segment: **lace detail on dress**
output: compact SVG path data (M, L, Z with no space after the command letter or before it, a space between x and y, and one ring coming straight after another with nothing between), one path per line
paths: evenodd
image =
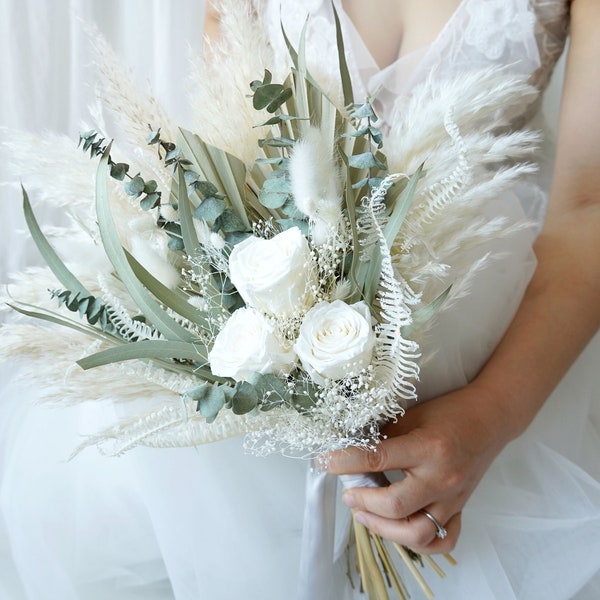
M464 42L473 47L491 61L495 61L502 58L511 42L517 42L523 39L531 31L535 21L535 15L530 11L517 12L511 4L505 0L487 0L487 2L473 2L467 3L466 8L469 18L464 35Z

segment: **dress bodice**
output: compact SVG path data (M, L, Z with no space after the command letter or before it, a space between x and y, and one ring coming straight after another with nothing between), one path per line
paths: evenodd
M376 97L375 106L384 120L393 106L395 98L405 93L422 80L435 68L446 75L475 68L496 65L506 65L516 73L527 75L532 83L541 90L545 88L554 66L564 47L568 28L569 0L463 0L433 42L402 56L383 69L379 68L351 20L344 11L340 0L334 0L344 32L347 56L357 100L367 97ZM307 64L317 79L323 82L328 92L332 92L330 83L337 70L337 53L331 3L326 0L265 0L263 12L276 59L286 61L287 52L281 33L281 22L292 43L297 43L307 16Z

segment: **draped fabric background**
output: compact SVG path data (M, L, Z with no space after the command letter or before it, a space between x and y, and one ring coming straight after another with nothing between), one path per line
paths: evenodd
M201 49L204 0L0 0L0 126L40 132L46 130L65 133L70 136L75 144L88 116L87 107L94 98L94 70L91 64L91 48L83 26L84 22L95 24L123 60L124 69L130 69L141 85L150 85L155 96L184 124L187 118L185 96L182 92L186 75L188 50L197 51ZM21 215L20 191L13 177L11 183L5 167L0 160L0 281L6 281L6 274L40 260L36 249L23 233L24 222ZM42 221L57 223L61 215L49 215L42 212L38 215ZM2 131L0 140L7 134Z
M186 75L188 50L197 51L201 50L204 0L0 0L0 128L8 127L36 132L50 131L65 133L76 143L88 117L87 106L93 101L95 72L92 65L90 43L83 26L84 22L95 24L123 60L123 68L129 68L141 85L150 85L158 98L172 114L185 123L187 118L185 96L182 92ZM24 232L25 225L21 213L21 196L18 184L0 159L0 282L5 283L8 273L42 262L36 249ZM0 518L0 599L21 600L25 595L19 595L11 557L4 539L4 524ZM42 223L60 223L61 215L38 209L37 215ZM8 373L0 370L0 386ZM0 141L8 135L5 130L0 130Z

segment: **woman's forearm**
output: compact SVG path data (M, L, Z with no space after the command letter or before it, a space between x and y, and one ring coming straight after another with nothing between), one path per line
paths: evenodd
M546 223L534 247L539 264L514 320L500 344L473 384L487 390L501 406L508 438L516 436L525 429L540 407L600 325L600 62L600 40L595 32L600 19L600 4L595 0L574 0L572 4L571 41L565 78L553 183Z

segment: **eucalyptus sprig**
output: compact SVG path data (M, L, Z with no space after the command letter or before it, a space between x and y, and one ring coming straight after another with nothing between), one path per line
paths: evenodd
M111 320L109 313L109 307L99 298L91 294L86 294L79 291L66 290L49 290L52 298L57 298L59 307L63 305L71 311L79 313L80 317L85 317L89 324L99 327L103 332L117 335L117 330Z
M115 162L110 154L108 155L109 173L112 178L118 181L124 181L126 177L128 180L124 185L124 189L127 194L135 198L140 198L140 205L143 210L150 210L159 206L161 201L161 192L157 189L159 184L154 180L145 181L139 173L134 175L130 174L130 167L127 163ZM96 130L90 130L85 132L80 133L78 147L81 147L84 152L90 151L90 158L101 157L107 150L109 143Z
M359 189L366 185L373 189L377 188L382 182L387 172L387 165L383 154L372 152L373 145L380 149L383 145L383 137L381 131L374 125L378 118L374 111L370 100L363 103L354 103L350 110L350 116L357 130L343 134L343 137L366 138L368 142L368 151L348 156L348 167L355 169L368 169L368 176L357 181L352 184L352 189Z

